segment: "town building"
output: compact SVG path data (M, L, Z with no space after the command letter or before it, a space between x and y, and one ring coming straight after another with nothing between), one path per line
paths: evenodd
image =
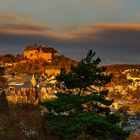
M56 76L60 74L60 67L48 66L47 65L45 72L48 76L48 77L52 76Z

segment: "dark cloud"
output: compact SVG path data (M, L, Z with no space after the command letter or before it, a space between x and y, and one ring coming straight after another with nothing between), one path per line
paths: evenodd
M9 23L11 24L0 24L0 29L4 29L5 31L8 30L27 30L31 31L29 30L34 31L40 31L49 30L52 28L44 26L36 25L32 23L13 23L15 24L11 23L13 24Z
M102 63L104 64L121 63L138 63L140 62L140 58L139 54L140 50L140 25L123 25L125 24L119 25L88 25L74 28L74 31L71 27L70 29L72 29L66 33L62 34L57 33L50 30L45 26L38 25L38 26L34 24L18 24L18 26L12 25L9 27L12 32L8 32L5 28L5 30L0 29L0 52L3 53L23 53L23 49L28 45L31 45L35 43L42 44L46 45L47 44L51 47L53 47L59 51L60 53L64 53L65 55L78 60L85 56L85 55L89 49L96 51L97 55L101 57L102 59ZM22 32L21 29L25 29Z

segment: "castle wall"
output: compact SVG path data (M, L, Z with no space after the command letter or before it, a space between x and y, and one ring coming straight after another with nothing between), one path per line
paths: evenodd
M38 50L31 50L29 51L24 51L24 57L31 59L37 59L38 57Z
M47 62L51 62L52 60L52 53L44 53L42 52L38 54L38 58L42 58L46 60Z
M45 59L47 62L51 62L52 58L52 53L48 53L38 52L38 50L30 50L28 51L24 51L24 57L28 58L29 59L33 60L41 58Z
M24 57L25 57L32 60L39 59L41 58L45 60L50 63L52 61L52 57L58 55L57 51L52 48L42 47L44 46L37 46L35 43L35 46L28 46L24 51Z

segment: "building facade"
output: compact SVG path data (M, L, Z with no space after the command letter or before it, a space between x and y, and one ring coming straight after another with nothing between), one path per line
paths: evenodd
M53 55L54 56L58 55L58 53L54 48L50 48L47 46L41 46L43 45L37 46L36 44L33 46L27 46L24 50L24 57L31 60L42 59L43 59L48 62L50 62L48 63L52 62Z

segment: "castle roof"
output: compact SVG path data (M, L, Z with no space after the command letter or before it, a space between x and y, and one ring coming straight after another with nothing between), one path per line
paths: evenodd
M33 46L28 46L23 50L25 51L36 50L41 51L45 53L57 53L57 50L53 49L55 48L51 48L47 46L45 46L45 47L41 45L39 46L37 46L36 44Z
M38 49L42 50L40 49L42 49L43 52L50 53L58 53L56 52L58 51L53 48L46 47L42 47Z
M28 46L23 50L25 51L34 50L38 50L38 46L36 44L33 46Z

